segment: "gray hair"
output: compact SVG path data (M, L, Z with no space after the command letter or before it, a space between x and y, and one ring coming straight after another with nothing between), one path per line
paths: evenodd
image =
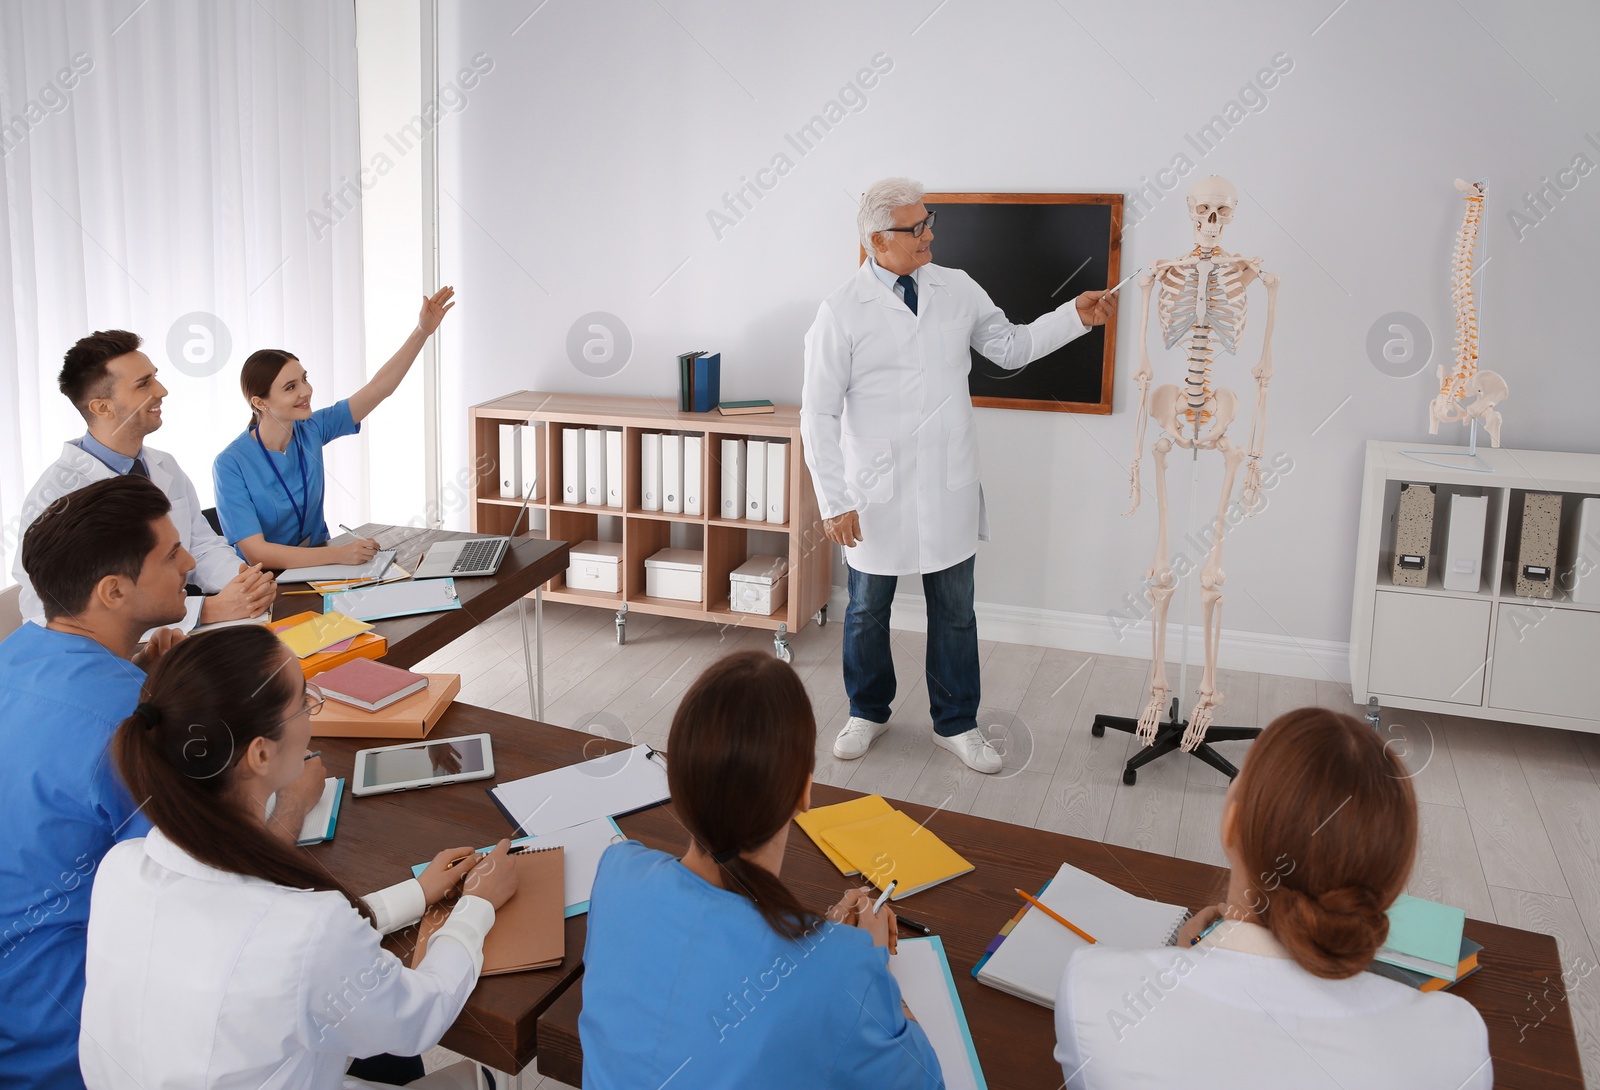
M893 212L896 208L915 205L924 198L926 191L921 183L902 177L890 177L875 182L864 193L860 203L857 220L861 244L870 256L873 251L871 236L894 226Z

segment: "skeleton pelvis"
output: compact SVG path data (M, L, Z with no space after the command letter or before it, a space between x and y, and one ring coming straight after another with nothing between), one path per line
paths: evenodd
M1210 390L1197 408L1191 406L1182 387L1166 383L1151 391L1150 415L1179 446L1186 448L1212 449L1223 436L1237 413L1238 396L1229 388L1219 387Z

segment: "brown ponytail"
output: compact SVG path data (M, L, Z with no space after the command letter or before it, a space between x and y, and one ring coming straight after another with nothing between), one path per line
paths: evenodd
M254 352L245 360L240 373L240 386L248 404L255 397L268 398L277 377L287 363L298 358L282 349L262 349ZM252 406L249 426L254 427L259 423L259 415Z
M112 741L115 763L133 798L143 800L143 808L153 825L191 856L210 867L292 888L340 892L365 918L372 919L370 910L299 849L274 835L261 820L247 813L233 794L234 768L252 740L281 737L287 706L304 690L301 672L285 646L265 627L251 625L200 633L185 639L162 657L144 685L139 706L119 727Z
M1234 846L1251 886L1251 908L1302 967L1320 977L1343 980L1365 969L1388 935L1387 909L1403 890L1414 861L1418 835L1418 812L1409 770L1370 727L1350 716L1320 708L1303 708L1278 717L1253 745L1234 789Z
M813 929L821 919L806 910L775 873L738 855L766 844L788 824L800 806L815 761L816 727L808 695L793 669L768 653L752 651L730 654L707 668L684 695L672 722L667 748L669 786L676 813L702 851L711 856L728 876L728 888L749 898L776 933L795 939Z

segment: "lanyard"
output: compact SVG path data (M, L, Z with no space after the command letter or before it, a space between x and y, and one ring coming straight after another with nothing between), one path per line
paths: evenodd
M283 490L297 516L297 534L294 539L296 544L305 541L309 535L306 529L306 510L309 506L309 488L305 463L303 443L296 443L297 460L302 488L302 502L296 502L293 494L266 448L257 428L254 434L266 460ZM291 441L298 437L291 434Z

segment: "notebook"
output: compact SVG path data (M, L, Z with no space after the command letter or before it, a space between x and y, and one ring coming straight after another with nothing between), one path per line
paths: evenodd
M379 550L366 564L333 564L301 567L286 569L277 576L277 583L287 583L332 580L370 580L382 577L396 556L396 550Z
M564 916L568 918L587 913L593 884L602 853L612 844L626 839L612 818L606 817L536 837L522 837L512 842L513 847L531 846L538 847L561 846L564 850ZM413 876L419 876L428 863L419 863L412 867ZM492 845L476 849L480 853L490 852Z
M496 911L494 924L484 942L482 977L557 966L565 959L565 930L563 920L563 848L554 847L515 853L510 858L518 870L517 892ZM428 940L447 919L454 900L430 907L421 923L411 967L415 968L425 956Z
M300 659L300 666L305 677L309 679L355 658L380 659L387 651L387 640L373 631L366 631L345 640L340 641L312 655ZM272 631L281 633L309 620L313 620L321 615L312 611L303 612L271 622L269 626Z
M1390 965L1453 981L1457 978L1465 918L1464 910L1402 894L1388 910L1389 935L1375 959Z
M855 868L828 844L825 837L828 832L838 827L889 813L893 810L880 795L867 795L846 802L811 809L796 816L795 821L830 861L845 875L858 874L859 870Z
M360 620L369 621L451 610L461 608L453 578L443 578L386 583L324 596L324 611L341 611Z
M326 781L322 796L305 817L297 841L297 845L304 846L323 842L333 838L338 819L345 779L329 777Z
M1478 971L1481 967L1478 956L1484 947L1470 939L1462 937L1456 974L1453 979L1435 976L1387 964L1376 960L1368 966L1367 971L1407 985L1423 992L1432 992L1448 988Z
M300 658L304 659L333 645L371 629L371 625L340 612L330 610L293 626L277 630L278 637Z
M1171 944L1190 913L1181 906L1158 902L1131 894L1067 863L1037 896L1040 901L1106 945L1123 948L1151 948ZM1046 914L1027 906L972 970L980 982L1052 1009L1067 961L1075 951L1090 944Z
M890 900L896 901L970 871L974 866L945 844L934 834L903 812L890 809L888 813L831 829L823 837L839 856L881 891L894 881L897 886Z
M922 938L903 938L898 940L897 953L889 959L889 969L899 985L903 999L925 1032L938 1058L947 1090L986 1090L987 1086L941 940L938 936Z
M397 564L392 563L383 572L381 578L371 578L313 579L307 581L309 588L324 593L331 593L375 584L411 579L411 574Z
M664 802L670 797L664 757L647 746L633 747L530 777L504 782L488 790L491 798L513 824L518 836L540 836L599 818L620 816Z
M376 712L426 687L429 679L424 675L367 659L356 659L318 675L316 685L325 695L341 702L367 711Z

